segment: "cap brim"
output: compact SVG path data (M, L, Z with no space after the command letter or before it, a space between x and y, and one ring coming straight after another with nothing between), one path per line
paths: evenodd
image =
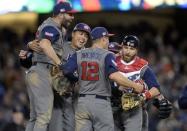
M119 53L121 49L111 49L109 48L107 49L115 54Z
M111 34L111 33L106 36L110 37L115 35L116 34Z
M83 31L89 34L90 36L90 32L86 30L82 29L83 30L79 29L81 30L79 31Z
M122 45L118 44L120 45L117 45L118 48L122 48Z
M76 28L78 29L74 29L73 31L82 31L86 32L90 34L91 33L87 30L83 29Z
M77 13L79 11L75 10L69 10L71 11L66 11L66 13Z

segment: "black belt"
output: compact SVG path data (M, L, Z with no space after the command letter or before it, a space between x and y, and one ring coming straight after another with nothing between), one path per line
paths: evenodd
M108 100L109 100L109 97L107 96L95 95L95 98L99 99ZM86 97L88 95L93 95L91 94L79 94L79 97Z
M45 62L33 62L32 65L34 66L38 64L44 64L45 67L49 69L50 68L54 66L53 64Z

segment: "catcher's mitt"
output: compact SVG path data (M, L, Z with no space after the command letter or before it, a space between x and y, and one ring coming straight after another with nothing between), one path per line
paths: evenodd
M159 118L164 119L168 118L170 115L172 111L172 106L170 102L166 99L164 98L165 99L157 100L159 99L154 99L153 101L153 105L157 107L159 111L158 110Z
M52 86L55 91L60 95L66 95L64 94L68 93L72 91L72 86L73 86L69 80L65 77L64 76L62 72L58 67L54 66L53 66L51 70L52 82Z
M137 94L133 93L124 93L121 98L122 109L125 111L128 111L135 108L139 107L143 104L144 98L141 96Z

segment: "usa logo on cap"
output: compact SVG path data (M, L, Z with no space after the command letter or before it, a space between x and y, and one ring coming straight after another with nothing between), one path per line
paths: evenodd
M105 32L103 32L102 35L104 36L108 33Z
M109 47L112 48L116 45L113 44L110 44Z
M84 29L88 29L87 30L90 28L86 25L84 25Z
M65 12L65 9L63 8L59 10L61 11L59 12Z

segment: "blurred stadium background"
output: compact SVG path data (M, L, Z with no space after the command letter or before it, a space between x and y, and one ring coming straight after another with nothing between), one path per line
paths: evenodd
M107 27L109 31L117 35L110 40L115 41L120 43L124 35L131 34L137 35L141 41L140 55L149 61L157 76L164 94L174 105L174 109L172 115L167 120L161 120L157 118L157 113L155 107L150 106L149 110L150 122L149 131L187 131L187 113L178 109L178 106L176 101L182 88L187 84L187 9L187 0L69 0L75 9L79 11L75 16L75 20L69 30L69 35L73 26L78 22L84 22L88 24L93 28L95 26L103 26ZM61 0L0 0L0 131L24 131L24 127L29 115L29 104L24 79L24 69L20 67L18 55L20 49L26 49L26 43L34 38L34 35L39 24L49 16L55 3L59 2Z

